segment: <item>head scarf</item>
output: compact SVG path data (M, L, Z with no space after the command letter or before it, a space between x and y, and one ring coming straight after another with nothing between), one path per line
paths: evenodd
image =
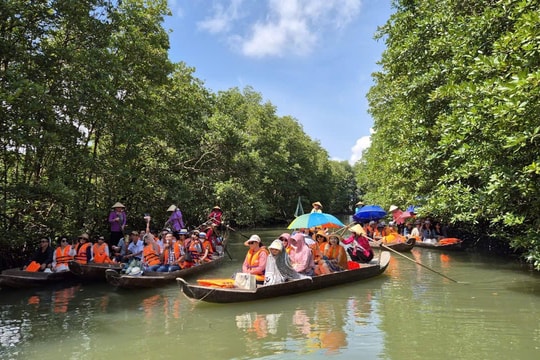
M305 240L304 234L300 233L297 233L291 238L295 240L295 243L289 255L295 269L300 272L308 271L314 268L314 264L313 257L311 253L311 249L306 245Z
M300 274L294 270L290 262L289 256L285 251L281 250L278 254L274 256L271 251L267 259L266 267L265 272L265 280L264 285L271 285L281 283L290 280L295 279L306 278L306 276ZM269 248L276 248L279 246L272 247L276 241L281 244L281 240L275 240Z

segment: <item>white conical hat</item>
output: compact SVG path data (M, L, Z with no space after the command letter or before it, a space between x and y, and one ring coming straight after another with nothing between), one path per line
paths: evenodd
M125 206L119 202L117 202L110 208L125 208Z
M392 211L398 210L398 207L394 205L391 205L389 209L389 212L394 212Z
M170 207L166 210L169 211L175 211L176 210L176 206L174 205L170 205Z

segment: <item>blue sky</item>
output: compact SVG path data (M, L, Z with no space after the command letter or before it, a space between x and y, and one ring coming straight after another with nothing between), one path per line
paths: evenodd
M183 61L196 69L195 76L203 81L206 87L215 92L236 87L241 89L250 86L276 107L278 116L289 115L297 119L309 137L319 141L328 152L331 159L348 161L352 164L359 159L362 150L368 146L372 120L367 111L368 107L366 95L372 84L371 74L377 70L377 63L384 48L384 42L372 39L376 29L387 21L391 13L390 0L168 0L172 15L166 19L164 27L170 30L170 59L175 62Z

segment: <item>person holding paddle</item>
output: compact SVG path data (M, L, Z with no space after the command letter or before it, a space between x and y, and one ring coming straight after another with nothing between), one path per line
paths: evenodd
M356 262L364 263L368 263L373 259L374 255L373 251L366 236L365 232L361 225L357 224L350 228L351 236L348 238L341 241L345 244L354 244L350 247L346 249L351 259Z

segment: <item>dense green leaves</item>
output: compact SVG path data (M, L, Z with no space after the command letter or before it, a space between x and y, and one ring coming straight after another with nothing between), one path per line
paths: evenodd
M371 112L375 121L371 148L366 152L357 177L368 198L383 204L397 203L422 205L423 212L481 233L506 238L517 248L525 248L531 261L539 268L540 209L538 180L540 87L540 8L537 2L505 0L468 2L444 0L440 1L395 1L396 12L377 35L389 45L381 60L382 70L374 75L376 84L369 93Z
M291 220L299 195L307 205L314 201L324 202L326 211L347 211L355 201L352 169L347 164L331 162L325 150L307 135L294 118L277 116L275 107L251 88L227 90L216 94L205 88L203 82L193 76L194 69L183 63L173 64L168 60L169 38L161 23L168 12L166 0L134 0L115 2L103 0L30 2L18 0L8 0L0 4L0 188L2 242L22 243L42 235L54 236L64 233L75 235L80 231L89 231L94 234L107 231L107 217L110 206L118 200L126 204L130 228L143 227L143 213L150 212L157 227L166 221L166 209L172 203L181 207L190 226L198 226L217 203L225 210L225 217L241 225Z

